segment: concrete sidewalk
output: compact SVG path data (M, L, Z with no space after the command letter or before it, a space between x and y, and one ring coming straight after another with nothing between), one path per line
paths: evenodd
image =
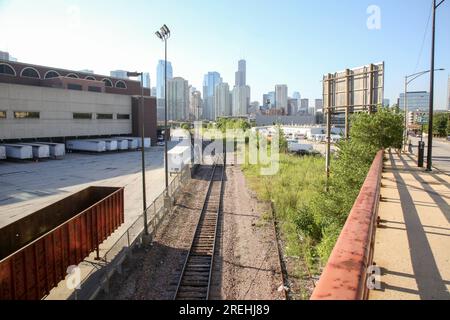
M389 160L385 165L385 170L382 181L382 199L379 213L381 220L381 224L377 230L375 245L374 261L381 270L382 289L370 293L370 300L450 300L450 176L440 172L426 173L423 169L417 168L417 162L413 156L385 153Z

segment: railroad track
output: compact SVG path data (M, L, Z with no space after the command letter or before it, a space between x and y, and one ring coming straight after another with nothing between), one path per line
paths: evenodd
M225 161L216 160L215 164L212 167L212 173L208 189L193 241L184 265L180 279L174 299L177 300L209 300L213 266L214 264L214 257L216 245L219 216L221 212L223 199L225 170Z

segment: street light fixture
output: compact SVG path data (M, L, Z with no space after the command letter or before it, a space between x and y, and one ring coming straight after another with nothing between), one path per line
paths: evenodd
M166 193L168 193L169 189L168 165L168 136L167 138L168 130L168 117L167 88L167 41L170 37L171 33L168 27L164 24L159 31L155 33L158 38L164 42L165 46L165 94L164 98L165 102L165 116L164 120L165 124L164 126L165 148L165 181Z
M408 123L407 119L408 113L408 102L407 104L408 95L407 97L408 91L408 85L415 80L420 77L431 72L431 70L427 70L427 71L420 72L410 75L405 76L405 86L404 107L404 119L405 117L404 126L405 124L404 136L403 149L405 153L407 149L408 135ZM443 71L446 69L441 68L439 69L434 70L436 71Z
M445 2L445 0L441 0L437 4L437 0L433 0L433 9L432 34L431 57L431 66L430 71L431 69L430 86L430 94L429 117L429 124L427 162L427 167L426 171L431 172L432 170L432 158L433 136L433 126L434 104L434 80L435 58L435 40L436 18L436 10L441 4Z
M147 209L146 192L145 157L145 110L144 97L143 76L143 72L140 73L136 72L127 72L127 77L141 77L141 118L142 116L141 123L142 123L141 130L141 134L142 168L142 177L143 199L143 205L144 227L144 232L145 236L149 236L148 228Z

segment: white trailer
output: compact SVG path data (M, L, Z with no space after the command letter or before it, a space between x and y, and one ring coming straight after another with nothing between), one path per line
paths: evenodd
M20 145L26 146L30 146L32 147L33 157L36 159L43 159L50 158L50 150L49 146L40 144L28 143L21 143Z
M311 152L314 150L312 145L306 144L294 143L290 143L289 142L288 147L289 152L303 152L301 151L307 152Z
M117 151L118 149L118 143L116 139L96 139L92 141L105 141L106 151Z
M0 160L2 160L6 159L6 148L4 146L0 146Z
M106 145L105 141L87 140L72 140L66 142L66 146L68 150L76 151L95 152L99 153L101 152L105 152L106 150Z
M7 158L22 160L33 159L33 150L31 146L20 145L16 144L4 144L1 146L5 147L6 153Z
M144 148L150 148L151 146L151 138L144 138ZM142 138L138 137L132 137L133 139L137 139L138 143L138 148L142 148Z
M54 158L61 158L65 156L66 152L65 146L64 144L54 143L40 142L36 144L42 145L46 145L49 146L50 152L50 156Z
M187 164L188 166L191 162L191 157L192 153L191 151L191 147L187 146L176 146L168 152L168 156L169 170L170 173L180 173Z
M124 138L111 138L117 142L117 150L124 151L129 149L129 143L128 139Z
M139 143L137 138L121 137L114 137L111 139L120 140L118 139L122 140L122 139L127 141L128 143L128 149L130 150L134 150L138 149Z

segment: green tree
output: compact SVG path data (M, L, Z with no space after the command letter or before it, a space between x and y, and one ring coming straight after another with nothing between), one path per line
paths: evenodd
M434 134L440 137L447 137L448 133L448 127L449 123L448 116L446 113L437 113L439 114L435 114L433 125L433 130Z
M404 126L403 124L404 120L403 115L391 111L385 108L380 108L378 112L372 115L371 114L363 113L353 115L351 121L352 125L350 135L353 142L357 144L372 146L379 149L390 147L400 149L402 145Z

